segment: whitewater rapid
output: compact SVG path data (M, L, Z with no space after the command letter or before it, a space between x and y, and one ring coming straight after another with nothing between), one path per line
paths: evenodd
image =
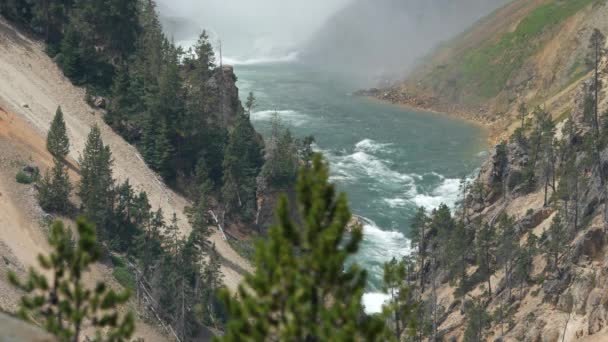
M367 313L379 312L386 298L383 293L383 265L393 258L401 258L411 253L410 242L406 235L417 207L423 206L429 211L443 203L453 207L458 200L461 177L472 173L480 165L482 157L477 154L485 149L485 140L477 127L444 117L419 113L353 96L353 83L327 71L317 70L299 62L291 63L297 56L276 56L272 58L255 58L255 56L234 61L240 92L243 99L251 91L255 93L258 103L251 115L251 120L258 131L267 137L272 131L272 119L276 116L291 129L295 137L313 135L316 139L315 150L322 153L330 164L331 178L339 190L347 193L352 212L363 219L364 237L357 254L349 260L367 270L368 284L363 300Z
M330 163L331 171L331 180L343 186L358 183L365 179L373 179L379 188L377 192L384 195L372 200L379 202L379 207L388 210L398 210L410 207L425 207L429 212L443 203L451 207L457 202L460 191L460 179L446 177L436 172L420 173L404 173L396 170L390 158L401 148L393 143L380 141L369 138L363 138L349 148L335 150L315 145L315 150L322 153ZM379 274L383 273L382 265L394 258L400 259L411 253L410 242L403 232L382 228L373 220L355 212L364 222L363 230L364 239L359 252L362 258L356 261L365 265L369 272ZM308 124L317 119L310 115L293 110L265 110L252 113L253 122L269 122L275 116L295 129ZM380 287L366 292L363 298L364 305L367 313L379 313L387 298ZM418 183L430 181L437 185L425 191Z

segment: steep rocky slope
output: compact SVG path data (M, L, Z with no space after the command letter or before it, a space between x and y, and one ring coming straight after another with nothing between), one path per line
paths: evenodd
M487 341L608 341L608 248L606 236L607 223L604 218L603 187L597 173L592 168L583 170L586 187L581 193L579 206L582 228L575 232L572 240L567 243L559 262L559 272L546 272L546 256L541 254L535 255L529 281L513 290L511 299L506 299L507 286L504 269L497 270L491 278L493 296L488 300L484 295L487 291L487 284L479 284L462 296L455 296L455 288L449 284L440 285L437 292L440 305L447 309L439 329L445 333L444 339L462 340L469 317L464 316L463 302L467 300L483 298L488 313L493 313L503 306L512 313L511 318L501 324L494 320L487 332ZM488 192L486 199L474 205L470 211L472 222L478 216L485 222L493 222L501 214L505 213L514 218L520 246L525 246L529 232L540 238L547 230L563 205L558 199L544 206L544 192L542 188L527 193L516 187L509 190L506 196L494 196L490 186L497 169L492 157L482 166L478 179L486 188ZM576 99L572 114L576 134L569 136L557 136L566 143L574 147L582 145L582 134L591 128L581 119L584 108L584 102ZM508 166L505 183L511 183L511 178L516 177L526 157L517 143L507 144ZM608 148L601 152L601 167L608 167ZM580 100L584 91L588 91L587 87L581 86L576 91ZM470 267L469 274L473 274L476 270ZM578 160L585 157L579 153ZM601 110L607 109L606 105L602 105ZM427 299L431 293L425 293Z
M6 274L10 270L24 277L29 266L37 267L37 254L49 254L50 248L47 242L46 222L49 218L39 206L35 194L34 186L16 183L15 174L26 165L39 167L43 171L52 166L52 157L46 150L45 141L40 134L19 116L5 111L0 105L0 258L0 311L13 312L17 309L21 295L7 280ZM113 277L111 268L104 264L97 264L85 276L85 282L92 287L96 281L102 280L114 286L119 286ZM143 338L147 341L167 341L166 337L155 328L142 320L138 320L135 336ZM72 168L69 172L72 181L78 180L78 175ZM128 305L137 311L134 301ZM75 225L71 221L67 220L68 224Z
M505 272L502 267L491 275L492 297L487 297L487 284L478 284L459 296L456 285L445 281L447 274L437 276L437 302L445 311L439 319L439 329L443 340L462 341L471 318L466 315L465 302L479 299L487 313L511 312L502 324L495 315L484 336L487 341L608 341L608 256L605 185L601 180L602 171L608 169L608 148L601 148L598 164L588 164L591 126L589 118L585 116L586 98L591 92L591 74L584 64L592 29L597 28L606 34L608 30L608 4L604 1L590 1L516 0L480 22L457 39L437 49L428 63L406 80L386 89L373 89L362 93L389 101L431 110L440 111L485 123L494 130L493 137L497 140L507 139L520 124L516 114L519 104L526 103L530 109L540 105L548 111L556 125L554 146L560 151L572 150L577 152L570 163L575 164L582 183L581 193L577 194L580 226L572 228L572 213L566 217L567 235L572 234L559 259L558 271L548 271L546 256L541 253L534 256L530 278L508 294ZM498 186L506 192L504 196L496 190L496 175L500 172L494 158L498 152L495 147L481 169L477 181L486 193L483 199L473 199L468 210L471 222L495 223L502 213L513 218L520 247L525 246L529 232L541 239L557 215L564 215L564 201L550 189L547 204L543 187L537 184L531 191L523 190L519 178L531 156L524 146L515 139L506 145L507 168ZM599 95L599 113L608 109L606 88ZM562 131L566 119L571 119L573 129L568 133ZM556 169L567 168L567 160L557 158ZM429 300L434 296L428 288L422 298ZM468 269L467 274L472 277L478 270L476 266ZM599 69L606 70L608 63L604 58ZM605 85L608 77L601 75L600 80ZM556 189L561 181L558 175Z
M119 181L128 179L134 188L147 192L151 204L157 207L161 207L165 213L177 213L179 227L184 235L190 232L190 227L183 211L188 204L187 200L162 184L157 177L146 165L137 150L112 131L102 120L102 112L91 108L85 101L84 90L73 86L64 76L52 60L44 53L42 45L19 32L3 19L0 19L0 93L0 104L6 111L14 113L29 122L40 135L45 136L58 104L62 106L71 144L70 157L76 160L82 150L91 126L96 123L101 129L104 142L110 146L114 160L114 175ZM228 261L221 266L225 281L228 287L235 289L242 276L239 270L251 270L250 265L233 250L223 238L219 231L215 231L212 238L223 258Z
M526 102L531 107L543 104L555 118L562 118L572 109L577 86L587 75L588 70L585 65L585 56L593 27L608 33L608 6L605 1L589 0L566 1L550 0L515 0L480 21L455 39L436 48L416 70L405 80L383 89L373 89L363 93L385 100L430 110L445 112L486 123L495 130L494 137L501 137L500 133L514 121L519 103Z
M92 109L85 101L85 90L72 85L62 74L53 61L46 55L42 44L24 34L0 17L0 252L5 262L0 262L0 273L4 274L10 269L20 273L37 264L36 254L49 252L43 221L50 219L38 206L33 186L16 184L15 175L24 165L34 164L44 172L52 163L52 157L47 153L44 138L58 104L62 106L71 144L70 163L70 176L74 184L78 179L78 169L76 161L82 151L91 126L95 124L100 127L104 142L110 146L114 161L114 177L121 181L128 179L135 189L146 191L153 207L161 207L166 214L176 213L182 234L188 234L191 229L183 211L188 201L165 186L146 165L137 150L116 134L102 121L102 110ZM244 273L252 270L251 265L233 250L217 229L213 229L213 234L211 238L222 258L221 268L226 286L234 290L240 281ZM16 308L20 296L6 281L4 275L0 279L0 309L12 311ZM94 268L89 276L90 281L103 280L118 286L112 275L112 267L103 264ZM144 337L146 341L162 341L166 338L142 321L138 323L136 336ZM231 118L228 111L234 101L227 95L221 98L227 113L221 113L228 122ZM232 74L230 69L221 72Z

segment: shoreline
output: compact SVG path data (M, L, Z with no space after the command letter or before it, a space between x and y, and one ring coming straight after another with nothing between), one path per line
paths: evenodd
M435 115L443 116L447 118L466 122L480 128L483 132L487 147L490 148L497 143L498 139L501 135L499 128L498 122L494 121L490 121L470 112L455 109L453 110L442 110L424 106L420 106L405 102L397 102L375 96L371 94L360 94L354 93L354 96L365 98L369 100L392 105L413 111Z

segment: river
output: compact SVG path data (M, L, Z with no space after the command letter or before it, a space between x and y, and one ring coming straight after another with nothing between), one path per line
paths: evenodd
M265 63L253 62L234 66L243 101L249 91L253 91L258 101L251 118L257 130L265 135L269 134L271 120L275 112L296 136L315 135L317 148L330 161L331 177L340 190L347 193L352 212L364 218L367 223L364 227L364 241L353 261L367 269L369 282L364 301L367 312L378 312L385 297L382 293L383 262L406 255L410 251L407 236L410 221L417 207L424 206L430 210L443 203L453 206L458 199L460 178L471 177L485 156L486 138L483 130L478 126L439 114L422 113L369 99L351 96L356 87L342 76L319 71L294 63Z

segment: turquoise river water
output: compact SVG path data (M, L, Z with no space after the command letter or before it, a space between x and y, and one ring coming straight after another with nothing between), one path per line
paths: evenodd
M340 190L347 193L353 213L364 218L367 223L364 227L364 241L354 261L366 268L369 274L368 292L363 299L369 312L378 311L385 298L382 294L382 265L392 258L406 255L409 250L407 235L410 220L418 206L424 206L431 210L442 202L452 206L457 199L460 180L463 176L471 176L483 161L486 138L482 129L474 125L442 115L416 112L400 107L350 95L357 88L342 77L314 70L296 63L235 65L242 100L252 90L259 101L251 117L255 127L264 134L269 134L271 120L275 112L296 136L315 135L317 147L330 162L333 180Z

